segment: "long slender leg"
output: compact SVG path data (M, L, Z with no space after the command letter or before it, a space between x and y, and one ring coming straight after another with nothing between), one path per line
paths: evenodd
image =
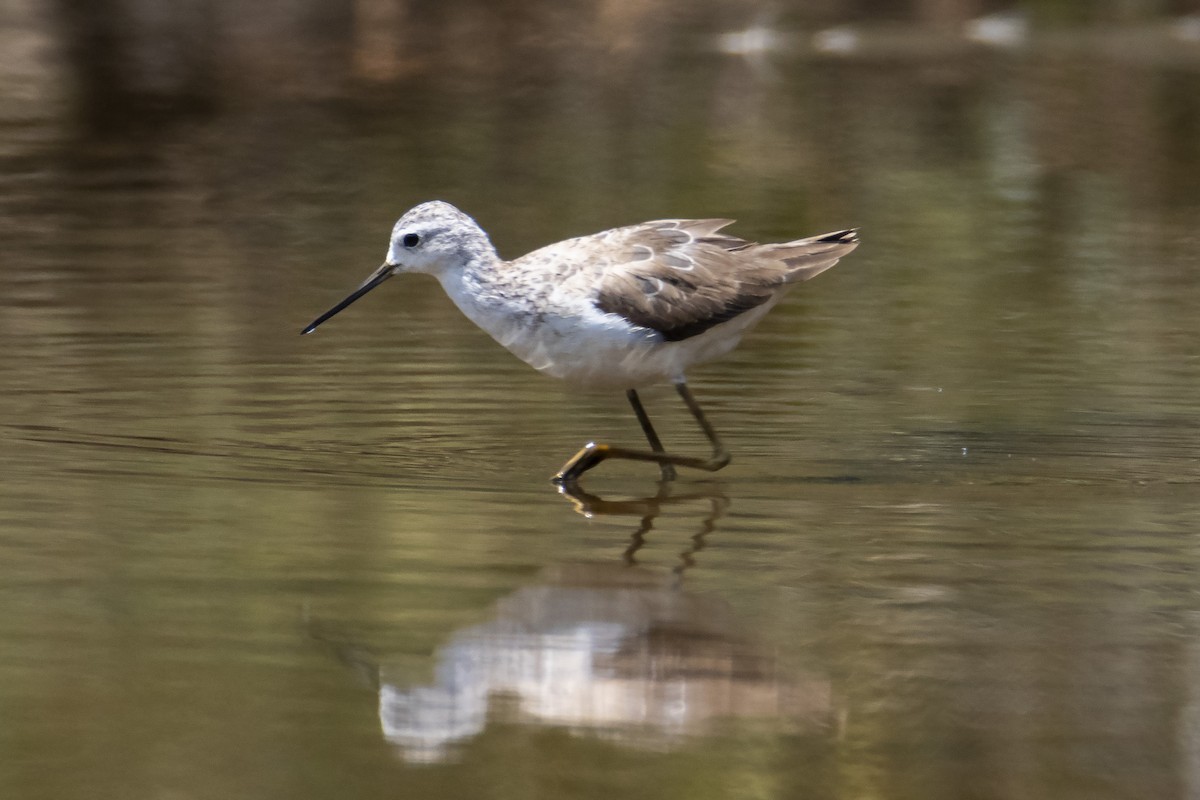
M631 405L647 439L654 453L665 453L665 450L645 410L635 389L630 389L625 393ZM660 462L661 476L663 481L670 481L676 479L676 472L673 465L668 462Z
M731 455L704 414L685 382L681 380L675 384L676 390L705 434L713 448L713 455L709 462L715 465L711 471L715 471L730 463Z
M560 484L572 484L584 473L608 458L654 462L663 465L680 466L714 472L726 466L730 461L731 457L692 395L685 382L681 380L675 384L677 391L713 446L713 454L708 458L672 454L659 449L652 451L644 451L590 442L566 463L553 480ZM643 408L638 420L646 419L643 426L653 449L657 436L652 439L647 417ZM635 413L640 406L639 400L635 405ZM636 396L631 395L631 404Z

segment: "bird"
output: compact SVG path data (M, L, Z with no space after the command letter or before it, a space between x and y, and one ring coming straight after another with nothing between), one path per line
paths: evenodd
M609 458L657 463L663 481L676 479L676 466L714 472L728 465L732 457L688 387L685 372L691 366L723 356L735 348L744 334L765 316L791 286L825 272L859 245L858 229L848 229L782 243L757 244L723 232L731 219L663 219L625 226L550 244L510 261L501 259L487 234L474 219L447 202L436 200L415 205L395 222L384 262L359 287L300 331L306 335L393 276L409 272L432 274L462 313L532 368L581 388L623 390L651 448L647 450L587 442L551 479L561 486L574 486L583 474ZM638 395L639 388L670 381L711 445L711 455L704 457L667 452Z

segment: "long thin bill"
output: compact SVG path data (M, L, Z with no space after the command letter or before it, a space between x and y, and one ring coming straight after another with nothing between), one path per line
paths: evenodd
M317 318L301 331L301 335L312 333L320 325L350 305L389 278L392 274L392 267L388 264L384 264L374 273L357 289L348 296L326 312Z

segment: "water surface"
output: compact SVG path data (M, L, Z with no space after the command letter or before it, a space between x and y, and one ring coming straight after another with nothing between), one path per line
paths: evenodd
M89 84L75 59L106 59L79 47L68 18L24 13L15 5L6 35L40 57L4 65L0 123L0 299L0 599L0 795L18 797L1129 797L1190 797L1200 785L1200 539L1199 313L1200 52L1150 25L996 51L896 25L844 57L795 48L757 60L715 52L724 19L612 19L583 45L531 10L536 37L456 23L452 13L413 24L460 35L415 36L396 59L318 18L289 29L308 55L253 56L260 18L227 29L222 59L186 61L194 72L132 71L108 89ZM737 234L768 241L859 225L864 246L781 304L730 359L695 370L691 384L735 454L729 469L660 487L647 464L604 464L569 498L547 479L588 438L636 445L641 433L620 395L577 395L519 363L461 317L430 279L394 280L308 338L297 331L379 265L392 220L413 203L436 196L472 212L508 257L555 240L650 217L735 216ZM702 453L705 443L668 387L645 394L651 414L672 448Z

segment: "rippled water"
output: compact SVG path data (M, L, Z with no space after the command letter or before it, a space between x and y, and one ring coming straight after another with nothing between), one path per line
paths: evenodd
M410 62L374 62L375 78L320 73L326 50L291 83L281 61L253 61L233 44L225 84L100 97L57 56L65 30L14 5L6 37L44 55L0 72L17 91L0 101L0 344L0 719L0 795L15 797L1185 797L1200 791L1200 418L1200 272L1200 52L1148 30L1006 53L935 47L891 29L861 55L772 54L765 62L715 54L703 20L658 53L632 35L620 57L525 39L454 62L430 43ZM650 465L604 463L571 498L547 479L587 439L638 445L641 433L620 395L576 395L515 360L459 315L431 279L394 280L308 338L297 331L379 265L392 220L415 201L447 198L475 215L509 257L546 242L646 218L737 216L737 234L768 240L860 225L865 244L841 265L789 296L730 359L695 370L691 384L735 454L727 470L659 487ZM701 453L706 445L669 388L644 395L670 446Z

